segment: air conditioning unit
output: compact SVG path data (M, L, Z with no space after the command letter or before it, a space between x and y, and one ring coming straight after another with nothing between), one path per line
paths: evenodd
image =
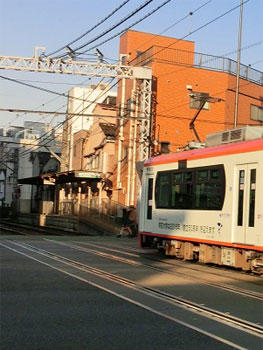
M244 126L246 127L232 129L228 130L224 130L219 132L208 135L207 134L206 141L206 147L218 146L219 145L237 142L245 141L254 139L263 138L263 126Z

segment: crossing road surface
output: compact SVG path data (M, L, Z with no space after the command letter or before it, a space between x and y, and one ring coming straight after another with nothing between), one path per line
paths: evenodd
M232 315L235 322L222 318L222 310L217 308L218 315L214 316L208 313L212 308L212 301L208 306L200 303L201 311L196 307L197 303L194 299L187 305L183 295L177 296L178 279L183 285L183 279L177 276L177 283L168 283L166 274L159 270L160 265L155 264L155 278L164 285L159 289L146 283L149 272L141 260L134 260L139 251L135 240L127 240L128 249L120 253L122 244L126 248L125 238L121 243L117 239L109 241L101 239L96 242L96 238L71 238L23 237L5 236L0 239L1 259L1 349L158 349L260 349L262 342L261 322L255 313L255 323L245 312ZM260 304L260 294L256 285L253 297L242 293L242 287L239 294L221 288L218 292L227 296L226 304L235 304L237 299L247 301L257 309ZM211 284L201 288L217 288ZM247 321L239 325L236 320ZM259 328L254 327L257 322Z

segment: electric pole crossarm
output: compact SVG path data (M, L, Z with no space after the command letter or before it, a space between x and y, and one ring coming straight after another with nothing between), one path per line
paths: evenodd
M101 63L87 62L67 60L46 58L34 57L31 58L27 57L0 56L0 69L11 70L27 71L36 72L55 73L76 75L91 76L105 77L116 78L135 78L133 71L133 67L129 66L114 65Z

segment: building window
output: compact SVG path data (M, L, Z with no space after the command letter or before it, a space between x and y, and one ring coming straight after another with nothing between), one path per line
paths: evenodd
M194 91L189 95L190 97L190 108L193 109L200 109L202 104L204 100L209 98L209 94L208 93L198 92L194 92ZM208 101L204 104L203 109L208 110L210 106Z
M161 142L161 146L160 153L169 153L170 151L170 142Z
M250 108L250 116L251 120L260 121L262 122L263 120L263 107L254 105L252 104Z

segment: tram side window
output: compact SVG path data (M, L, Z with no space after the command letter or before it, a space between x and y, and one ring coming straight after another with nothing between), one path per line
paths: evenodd
M182 173L180 172L178 173L172 173L172 183L171 196L172 194L171 203L171 207L177 209L190 209L192 208L193 200L192 201L193 194L192 173L193 172L186 172Z
M158 172L157 176L155 194L156 192L156 208L179 209L213 210L221 210L223 205L225 193L225 178L223 165L217 165L219 166L186 169L175 171L168 171Z
M170 206L170 186L171 188L170 181L170 173L168 172L160 172L162 173L158 173L156 183L156 195L155 193L157 206L159 208L169 208Z
M221 185L216 183L198 183L200 184L196 184L195 191L195 208L198 209L221 209Z
M221 200L223 188L222 189L222 184L220 181L220 173L219 169L204 169L197 171L197 175L195 191L195 208L200 209L221 209Z

